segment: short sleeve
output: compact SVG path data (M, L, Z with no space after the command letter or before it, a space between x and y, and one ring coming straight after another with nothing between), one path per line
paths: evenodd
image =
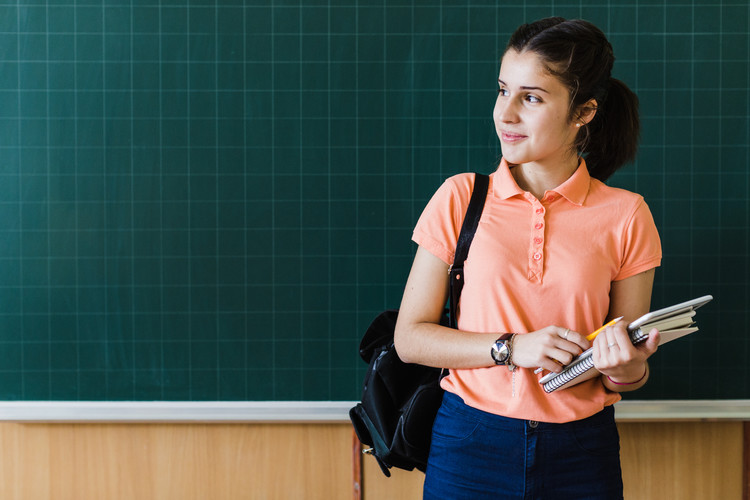
M624 229L622 237L622 262L619 273L614 277L616 282L656 267L660 266L662 255L662 251L660 239L653 217L648 206L643 198L639 197L639 202Z
M473 186L473 174L459 174L446 180L431 198L421 215L415 227L412 239L419 245L449 265L453 262L456 244L465 209L469 202Z

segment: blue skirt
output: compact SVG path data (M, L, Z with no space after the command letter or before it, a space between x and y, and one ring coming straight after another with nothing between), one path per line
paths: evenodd
M459 396L446 392L433 427L432 441L424 485L424 498L432 500L525 499L552 499L556 500L577 499L623 499L623 491L619 452L619 435L615 424L613 407L608 407L592 417L564 424L554 424L508 418L492 414L467 406Z

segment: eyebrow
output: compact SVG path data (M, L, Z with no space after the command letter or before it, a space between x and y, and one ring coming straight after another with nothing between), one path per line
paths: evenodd
M548 94L549 94L549 91L541 87L531 86L521 86L522 91L523 90L536 90L544 92ZM508 86L505 82L500 79L498 79L498 83L503 84L501 85Z

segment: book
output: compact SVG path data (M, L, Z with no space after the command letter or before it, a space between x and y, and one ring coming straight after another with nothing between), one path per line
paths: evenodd
M627 329L631 342L637 344L647 339L651 329L656 328L661 334L659 346L699 330L695 322L696 310L713 299L711 295L701 297L647 313L629 324ZM593 347L585 351L577 357L559 373L551 372L541 378L539 382L547 393L566 388L577 384L595 377L600 373L594 368Z

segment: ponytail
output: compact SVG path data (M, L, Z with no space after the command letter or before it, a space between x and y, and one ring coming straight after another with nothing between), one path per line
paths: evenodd
M590 175L595 178L604 181L625 164L635 159L638 148L640 133L639 106L637 97L624 82L610 77L608 90L604 102L599 103L597 111L593 119L578 133L583 139L579 151L584 155Z

